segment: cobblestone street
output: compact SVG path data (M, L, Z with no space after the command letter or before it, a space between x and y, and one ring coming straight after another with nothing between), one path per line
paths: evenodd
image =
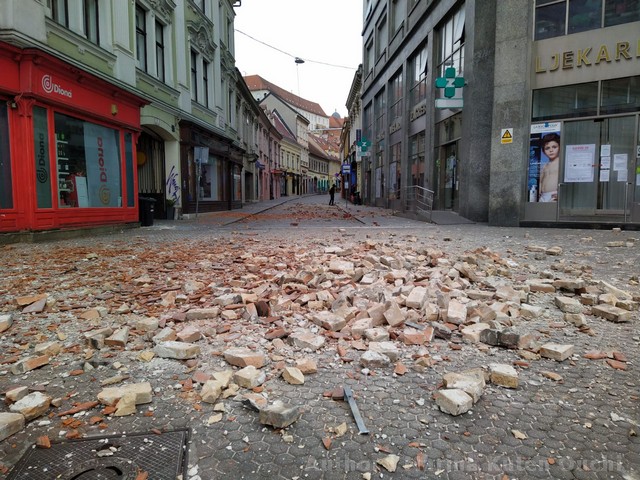
M156 221L154 225L100 236L25 244L0 245L0 318L12 318L4 332L0 321L0 412L12 412L13 395L40 392L51 399L39 414L0 443L0 478L7 478L22 456L44 435L53 443L88 437L191 429L186 480L235 479L609 479L640 480L640 327L640 231L505 228L476 224L435 225L393 216L388 210L347 204L340 198L330 207L327 195L282 199L264 210L257 207L177 221ZM217 372L240 370L224 354L236 346L265 354L264 379L248 387L226 385L215 402L204 400L203 386ZM438 408L434 395L444 388L443 375L482 368L486 382L479 400L465 413L455 416ZM151 402L137 402L132 414L118 416L114 407L98 401L109 380L121 375L119 386L150 382ZM197 332L195 339L178 338L199 348L199 353L183 360L160 355L153 337L165 328L184 334ZM527 342L515 348L475 340L463 327L485 322L497 331L512 325ZM262 407L277 400L299 409L299 415L286 429L265 425L249 403ZM375 306L393 305L403 320L375 325L382 339L354 333L356 322L368 319ZM511 365L517 374L517 388L506 388L491 379L492 364ZM341 398L345 385L351 388L369 434L360 436L348 403ZM287 382L281 372L306 360L317 365L304 373L304 384ZM560 361L540 354L545 344L572 345L572 354ZM104 327L125 331L123 339L93 343L87 337ZM362 361L373 343L391 344L382 364ZM18 298L46 295L42 310L26 313ZM314 318L325 310L346 321L346 327L329 328ZM415 309L406 303L412 290L424 286L427 300ZM18 362L45 353L49 356L41 367L20 370ZM312 336L318 348L297 343L291 336L297 330ZM569 316L558 296L575 301L581 317ZM596 312L599 305L612 305L619 316L607 319ZM435 327L434 337L414 342L407 338ZM455 323L453 304L464 306L465 318ZM97 403L76 413L63 413L88 401ZM159 320L153 329L143 330L149 319ZM570 290L561 282L584 283ZM0 438L8 431L0 422Z

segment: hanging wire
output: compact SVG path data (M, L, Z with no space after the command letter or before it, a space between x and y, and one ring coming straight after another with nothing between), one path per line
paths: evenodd
M293 55L278 48L262 41L240 30L236 29L235 32L239 33L251 39L268 47L277 51L294 59L298 63L302 63L306 62L320 64L332 67L338 68L342 68L352 70L357 70L357 67L352 67L334 64L318 61L308 59L304 59L298 56Z

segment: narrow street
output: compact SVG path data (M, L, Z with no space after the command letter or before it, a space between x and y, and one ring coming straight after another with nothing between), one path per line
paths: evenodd
M194 218L79 239L0 245L0 394L0 478L265 479L611 479L640 480L640 312L640 231L503 228L472 224L436 225L402 218L387 210L348 204L336 194L336 206L328 206L329 195L284 199L236 211L201 214ZM154 451L174 431L185 431L186 461L182 469L180 452L168 459ZM369 434L361 434L342 389L349 386ZM78 446L93 437L108 437L109 452ZM454 390L465 398L461 401L439 395ZM83 477L88 471L105 472L102 477ZM123 445L142 433L139 444ZM54 459L41 460L43 452L50 452ZM32 453L29 465L21 457Z

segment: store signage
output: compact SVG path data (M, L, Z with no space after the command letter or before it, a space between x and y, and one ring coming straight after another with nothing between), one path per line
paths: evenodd
M72 98L73 94L71 90L63 88L61 85L54 82L52 76L48 74L42 76L41 84L44 92L48 94L54 93L68 98Z
M445 68L445 76L436 78L435 87L443 90L443 94L444 98L436 98L435 103L435 107L441 109L463 108L462 88L465 86L465 78L456 76L456 70L452 67Z
M630 42L625 41L616 43L615 45L602 44L597 47L590 46L574 50L560 51L556 52L545 58L537 56L535 60L535 70L536 74L556 71L560 69L564 70L583 67L587 67L604 63L627 61L640 58L640 39L638 39L635 46Z

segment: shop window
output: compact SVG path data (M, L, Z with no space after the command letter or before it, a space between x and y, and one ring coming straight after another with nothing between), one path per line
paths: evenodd
M602 0L570 0L569 5L568 28L568 33L570 34L600 28L602 21Z
M147 70L147 35L146 12L141 6L136 4L135 11L136 41L136 58L138 62L138 67L142 70L146 72Z
M391 155L389 167L389 187L388 192L389 198L400 199L401 181L401 143L399 142L390 147L390 155Z
M6 102L1 102L0 105L0 209L9 209L13 208L12 180L12 176L10 152L9 131L7 107Z
M238 201L242 201L242 195L241 172L241 166L237 165L233 165L233 196L232 200ZM282 187L282 191L286 193L286 189ZM284 186L284 179L282 179L283 184Z
M605 27L617 25L632 22L640 21L640 0L605 0L605 19L604 23Z
M122 206L121 197L120 144L119 146L119 131L61 114L55 113L56 160L58 203L59 208L79 207L84 208L118 207Z
M589 83L564 86L538 90L534 90L533 95L533 110L532 119L536 121L588 116L593 116L597 115L598 98L598 85L596 81Z
M424 176L425 172L425 133L421 132L409 138L409 156L408 160L409 172L408 179L411 185L425 186L425 180Z
M623 78L602 81L601 98L601 114L611 114L636 111L640 108L640 76Z
M225 185L225 179L228 178L227 164L220 159L210 155L207 162L202 164L201 167L199 182L199 190L198 194L200 200L222 201L225 200L227 189Z
M41 107L36 106L33 110L34 143L36 184L36 190L37 208L52 208L51 180L51 170L49 150L48 127L48 113L46 109Z
M85 34L88 40L96 44L99 44L99 17L98 0L83 0L84 12L84 18Z
M132 133L125 133L124 137L125 155L125 175L127 198L127 206L131 207L135 206L134 181L133 139Z

